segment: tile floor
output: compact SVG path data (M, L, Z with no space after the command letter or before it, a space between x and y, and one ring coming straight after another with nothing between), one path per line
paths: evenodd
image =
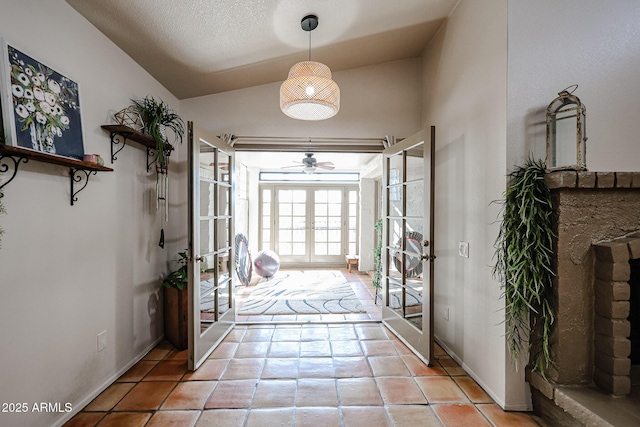
M439 346L436 350L437 358L432 367L427 367L381 323L341 323L272 324L237 325L197 371L187 372L186 351L178 352L167 342L161 343L64 426L68 427L89 426L154 426L225 426L267 427L272 426L370 427L397 426L539 426L544 424L532 414L503 412L491 399Z

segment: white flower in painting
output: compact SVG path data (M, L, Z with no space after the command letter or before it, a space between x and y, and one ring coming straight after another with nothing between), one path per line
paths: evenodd
M27 86L30 84L30 80L29 79L24 73L20 73L18 76L18 79L23 86Z
M64 125L68 125L69 123L69 118L66 116L62 116L60 119L61 123Z
M41 79L36 76L34 76L33 78L32 76L32 81L35 86L40 86L41 84Z
M28 99L33 99L34 97L33 91L30 89L25 89L24 93L24 97Z
M20 98L24 96L24 90L22 86L14 84L13 86L12 84L12 93L14 97Z
M62 108L59 104L55 104L52 108L52 113L55 115L60 115L63 113L63 109Z
M24 105L20 104L16 106L16 112L20 117L24 118L28 117L29 113L27 109Z
M31 69L30 68L26 68L28 69L25 69L25 74L30 77L34 74L33 73Z
M41 81L45 81L45 75L42 73L38 73L37 76Z
M44 101L44 92L42 89L38 88L34 88L33 90L34 96L38 101Z
M57 94L59 94L61 90L60 86L55 80L51 79L49 79L48 82L49 89L53 92Z
M47 136L46 139L46 144L49 146L53 145L53 138L51 136Z
M44 113L49 114L51 113L51 105L48 103L44 101L43 101L39 103L41 109Z
M25 105L27 110L31 113L35 111L37 109L32 101L30 101Z
M43 124L47 123L47 118L39 111L37 112L36 113L36 121L41 124L43 125Z
M47 120L45 116L40 112L36 112L36 121L41 124L46 124Z
M55 130L56 134L58 137L62 137L62 132L60 128L56 127Z
M49 92L46 92L44 93L45 101L51 105L57 104L56 103L57 98L53 94Z

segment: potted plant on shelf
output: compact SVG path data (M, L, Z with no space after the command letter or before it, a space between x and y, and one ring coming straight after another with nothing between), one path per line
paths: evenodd
M169 142L166 133L167 127L174 132L174 141L182 142L185 130L184 122L176 112L169 108L168 104L161 100L157 100L151 96L147 96L141 100L132 100L133 104L131 106L142 118L144 125L144 133L152 137L156 144L157 166L161 172L165 172L168 165L168 160L170 153L174 148Z
M162 282L164 289L164 299L163 303L164 313L164 328L165 338L179 350L183 350L187 348L188 344L188 297L187 289L188 279L188 260L186 251L179 253L178 268L170 273Z

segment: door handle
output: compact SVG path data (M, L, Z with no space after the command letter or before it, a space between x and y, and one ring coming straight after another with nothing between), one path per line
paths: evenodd
M434 255L430 256L432 255L426 254L422 254L420 257L421 260L430 261L432 261L436 259L436 256Z
M205 261L204 257L200 256L196 256L195 258L195 262L203 262Z

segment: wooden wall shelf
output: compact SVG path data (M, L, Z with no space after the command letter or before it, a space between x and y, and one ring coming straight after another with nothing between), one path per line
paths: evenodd
M148 135L147 135L127 126L121 125L102 125L101 127L106 130L113 134L120 135L129 140L137 142L146 147L150 148L155 149L156 145L154 139Z
M110 132L111 146L111 164L117 159L117 154L125 147L127 139L128 140L136 142L146 148L147 156L147 172L151 172L151 166L157 159L156 141L152 137L127 126L121 125L101 125L102 128ZM173 148L170 144L166 144L170 152ZM122 146L118 148L121 143Z
M9 171L9 165L5 162L10 159L13 164L13 171L9 179L0 184L1 189L14 179L17 173L20 163L26 163L31 160L68 167L70 171L70 183L71 191L70 202L72 206L77 199L76 195L85 188L88 183L90 175L94 175L98 172L110 172L114 169L107 167L98 165L97 163L87 162L71 158L8 145L0 145L0 174ZM83 181L82 174L85 176L84 183L79 189L75 189L75 183L80 183Z

